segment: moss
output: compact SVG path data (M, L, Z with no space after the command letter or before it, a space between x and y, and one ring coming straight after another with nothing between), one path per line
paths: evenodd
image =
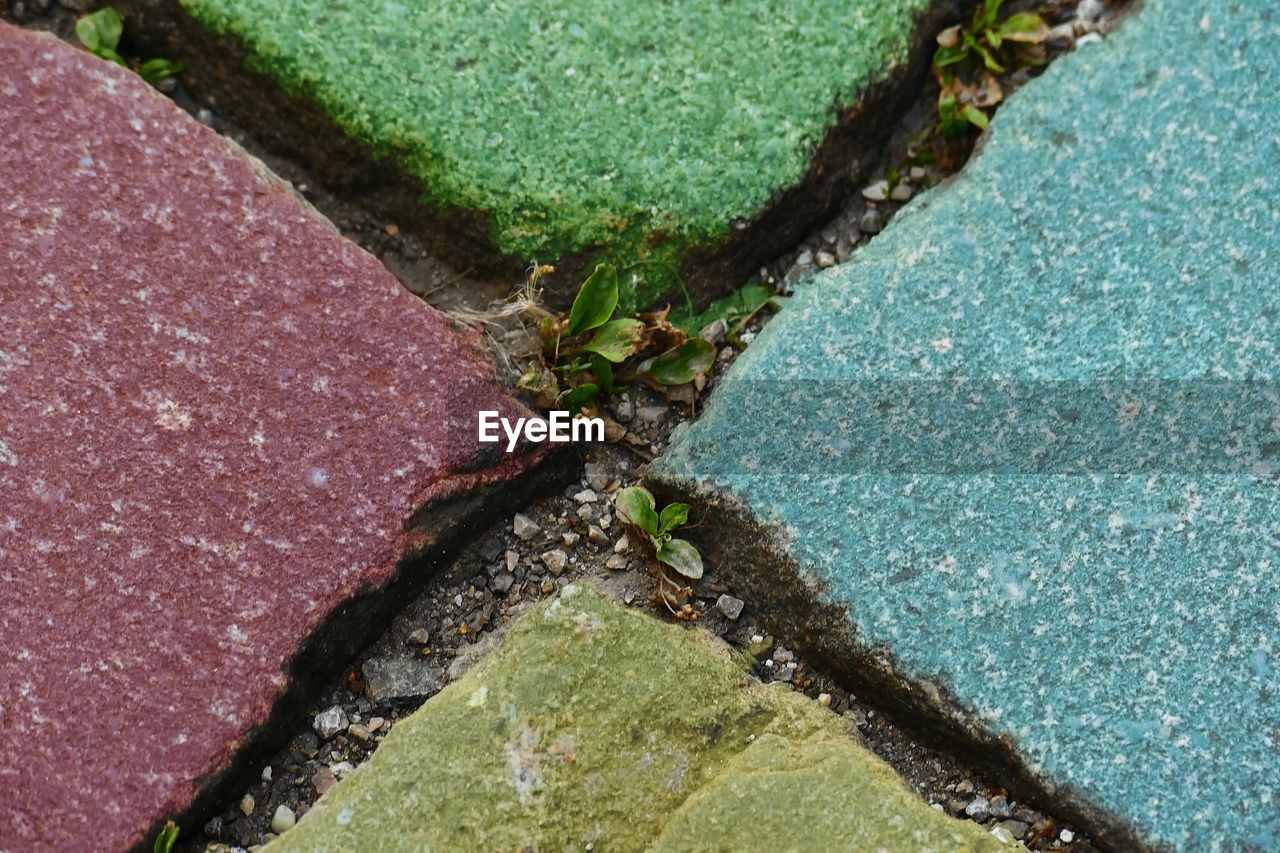
M423 181L426 203L485 213L499 251L528 260L552 261L578 251L604 251L621 267L640 259L679 263L688 247L708 245L727 235L731 220L752 218L780 188L796 184L808 168L810 155L835 117L832 107L851 103L859 90L905 59L912 18L927 0L739 0L729 3L676 0L643 4L625 0L442 0L180 0L206 27L241 38L255 67L274 75L288 90L318 102L343 130L380 152L396 152L405 170ZM652 268L645 270L640 289L648 293L669 283Z
M609 850L677 850L703 846L707 825L721 838L741 842L758 822L781 833L777 849L798 845L816 850L835 839L843 849L855 849L867 838L912 849L979 850L1001 846L974 825L956 822L919 802L889 768L849 738L840 718L801 696L759 684L726 651L713 649L704 632L685 630L610 604L593 590L569 586L560 598L532 612L513 628L502 649L394 729L372 760L317 803L296 828L271 845L270 851L482 849Z

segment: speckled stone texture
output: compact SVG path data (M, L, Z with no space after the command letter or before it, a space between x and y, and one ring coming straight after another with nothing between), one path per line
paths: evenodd
M0 584L0 849L124 851L226 769L239 745L254 737L287 687L287 668L304 642L353 596L391 582L401 556L434 546L441 532L431 519L459 493L508 480L530 466L533 456L492 465L475 445L476 409L518 410L496 383L475 339L403 290L382 267L230 146L129 72L48 37L0 24Z
M485 231L489 253L517 261L516 270L534 260L578 272L603 259L622 267L623 310L665 294L679 298L674 271L680 270L693 289L731 287L790 246L773 246L774 232L825 216L835 197L825 190L794 199L766 233L745 231L787 187L857 180L848 167L871 156L892 122L893 100L878 100L833 142L818 172L810 175L819 145L877 83L892 81L891 90L906 89L908 60L922 73L935 29L961 12L958 0L757 0L636 3L629 0L518 0L514 2L368 2L364 0L127 0L127 32L148 35L187 15L229 40L218 43L222 52L244 48L248 64L297 97L319 105L337 128L375 153L391 155L438 217L430 228ZM154 53L188 59L188 78L201 79L201 63L222 61L212 49L189 54L199 35L150 44ZM271 124L270 112L260 105L241 121L252 128ZM225 92L218 104L234 109L238 93ZM553 289L576 291L577 281L553 284ZM748 261L766 245L774 255ZM299 147L284 130L279 144Z
M322 798L296 826L266 848L273 853L339 851L509 850L708 851L910 851L914 853L971 853L1013 850L973 823L957 821L923 803L890 768L854 739L849 722L786 687L762 685L705 632L674 626L611 603L592 589L572 585L514 625L502 648L395 727L369 761Z
M1123 436L1159 399L1114 400L1110 434L1080 435L1069 407L1041 412L1044 446L1092 438L1114 439L1106 466L1070 472L1052 460L1031 471L1015 455L985 459L925 459L898 452L956 425L996 441L1018 432L1023 421L968 417L893 429L897 404L913 380L958 380L1035 394L1070 379L1096 415L1111 381L1123 380L1150 398L1173 384L1219 397L1218 418L1230 426L1254 385L1275 388L1280 342L1280 136L1280 4L1149 0L1112 38L1063 58L1001 109L978 156L955 181L918 199L854 259L801 292L740 359L699 422L677 433L653 472L667 498L679 494L712 511L711 520L688 534L720 562L752 604L852 678L876 684L881 698L975 745L1118 850L1161 846L1180 851L1280 850L1280 499L1275 480L1276 422L1230 451L1250 464L1222 468L1217 451L1172 440L1167 457ZM1164 429L1174 437L1190 424L1166 405ZM866 428L886 455L865 452ZM841 406L842 394L870 408ZM805 611L835 616L806 622Z

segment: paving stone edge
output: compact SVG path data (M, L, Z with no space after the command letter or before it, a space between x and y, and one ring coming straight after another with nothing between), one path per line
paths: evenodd
M202 102L212 102L271 151L300 163L333 191L381 215L420 239L432 252L460 269L473 268L479 275L518 283L524 279L527 261L498 254L484 215L458 209L432 210L419 204L419 182L396 167L388 151L376 151L344 135L312 101L291 95L274 78L252 69L238 38L218 35L197 22L176 0L118 0L113 4L125 19L125 41L131 50L184 62L183 84ZM974 0L936 0L914 19L907 63L891 68L885 78L868 85L854 104L838 111L838 118L814 153L808 172L798 184L778 192L768 206L742 230L732 229L720 246L690 251L680 269L699 307L732 290L832 217L880 163L886 141L898 116L911 104L926 75L936 32L963 19L975 4ZM542 279L544 298L554 307L567 307L587 270L604 258L597 249L585 249L567 257L536 259L556 266L557 272Z
M151 853L151 844L168 819L183 827L199 827L256 779L264 763L284 746L302 725L317 691L335 679L364 646L376 639L402 605L413 598L436 574L448 567L462 547L474 537L477 529L520 509L532 499L564 487L577 467L571 449L544 454L533 466L510 479L501 480L503 470L519 464L519 460L470 477L475 487L461 496L421 506L407 529L421 531L416 544L397 560L394 573L385 585L365 588L327 616L286 667L287 687L276 699L267 720L237 744L226 766L196 782L200 791L186 810L160 818L132 849L132 853Z
M851 689L929 745L956 755L974 768L1008 784L1014 795L1085 830L1099 848L1120 853L1159 853L1162 849L1145 842L1137 829L1070 786L1060 786L1024 764L1011 740L995 736L982 725L976 713L953 695L945 683L906 677L888 649L862 645L851 626L847 606L833 603L826 584L797 564L790 547L795 534L783 526L762 521L738 499L718 492L712 486L681 477L657 476L651 468L641 474L661 506L674 500L690 503L702 521L683 533L716 568L719 575L748 606L759 625Z

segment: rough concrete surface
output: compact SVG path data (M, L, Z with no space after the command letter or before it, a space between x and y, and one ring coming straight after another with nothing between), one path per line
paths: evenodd
M1151 0L1113 36L1061 60L1002 107L979 154L953 182L918 199L852 260L802 291L739 360L698 422L678 432L654 472L666 498L680 494L712 515L689 535L719 562L740 594L849 677L871 682L902 711L959 736L1085 825L1111 849L1268 850L1280 848L1280 503L1276 501L1274 407L1280 327L1279 209L1280 5ZM953 390L942 406L933 394L917 393L930 383Z
M124 850L226 775L240 746L259 742L273 707L340 662L349 637L316 638L322 626L368 632L369 592L393 583L401 558L443 545L472 507L451 499L520 476L538 456L498 460L479 454L474 427L478 407L515 413L520 406L497 385L474 337L405 292L385 270L239 153L130 73L48 37L0 24L0 524L0 730L0 848Z
M268 851L572 850L661 851L750 849L763 844L770 850L838 850L987 851L1010 849L978 826L958 821L924 805L890 769L851 736L849 723L802 695L760 684L722 647L713 647L706 632L686 630L615 605L587 586L572 585L514 625L502 648L394 728L372 759L324 797Z

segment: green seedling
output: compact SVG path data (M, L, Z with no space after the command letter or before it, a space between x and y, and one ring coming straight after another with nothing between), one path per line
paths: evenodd
M168 821L165 826L158 835L153 846L153 853L171 853L179 835L179 827L172 821Z
M939 46L933 58L933 70L940 87L938 103L938 129L948 137L957 138L973 129L984 130L990 121L986 110L995 107L1003 97L1001 87L993 76L1005 73L1010 54L1022 65L1040 64L1042 60L1030 55L1025 49L1044 42L1050 30L1040 15L1032 13L1017 13L1001 21L998 15L1005 0L984 0L967 28L958 25L943 32L938 38Z
M615 508L618 518L644 536L660 565L660 598L674 616L681 619L696 619L697 615L688 603L678 607L678 595L687 592L684 583L678 583L668 575L668 568L684 579L697 580L703 576L703 565L700 553L692 544L685 540L673 537L671 532L686 525L690 507L686 503L670 503L659 514L653 495L644 487L634 486L619 491L615 500Z
M101 58L126 67L131 67L117 50L123 31L123 23L118 13L110 6L78 18L75 27L77 38L88 51ZM181 72L183 64L156 57L136 66L135 71L149 83L154 85Z
M668 323L666 312L615 318L619 295L617 271L613 266L600 263L582 285L567 316L543 316L537 323L542 346L541 358L534 361L518 383L548 409L562 404L575 414L595 405L601 394L612 394L639 380L660 388L687 385L711 368L715 357L715 347L701 339L693 338Z

